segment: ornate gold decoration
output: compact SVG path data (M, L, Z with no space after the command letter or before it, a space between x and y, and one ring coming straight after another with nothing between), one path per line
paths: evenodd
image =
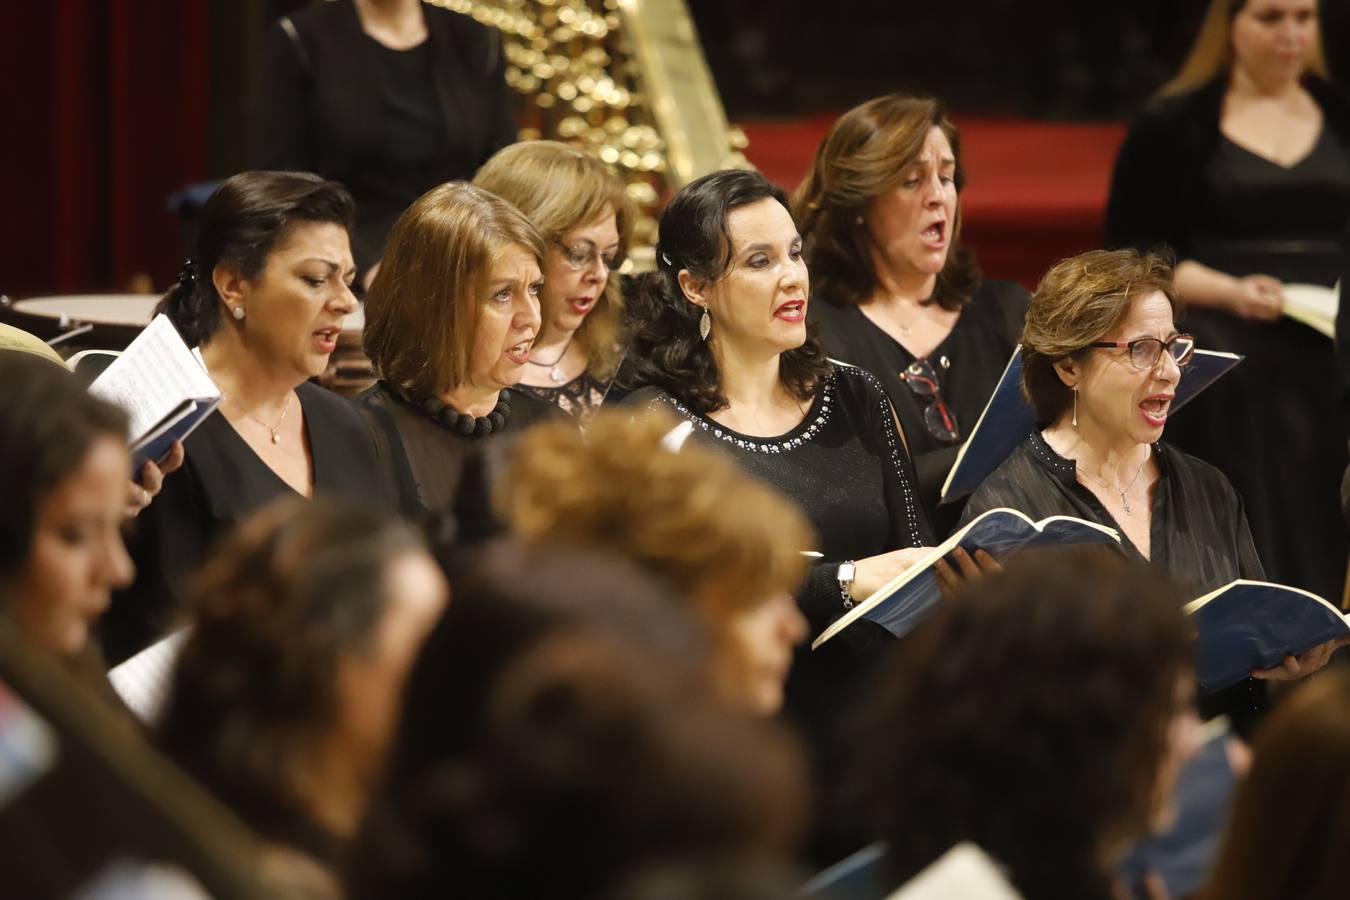
M656 240L656 215L669 193L703 174L725 167L746 167L744 133L728 125L684 0L425 0L469 16L503 32L507 82L528 100L522 115L521 139L548 138L587 146L620 172L640 213L634 233L634 257L639 266L650 265L650 249Z

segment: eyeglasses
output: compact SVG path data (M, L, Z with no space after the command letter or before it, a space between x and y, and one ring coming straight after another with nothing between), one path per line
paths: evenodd
M554 242L563 252L565 260L571 268L577 271L582 271L591 267L597 260L601 262L606 272L614 272L622 265L624 261L618 253L603 254L592 244L587 242L574 246L555 240Z
M959 427L955 417L941 395L936 373L927 359L920 359L910 364L899 376L916 396L928 401L922 414L926 430L938 443L955 444L960 441Z
M1131 362L1136 368L1143 370L1150 369L1157 365L1165 348L1179 367L1185 366L1190 362L1195 350L1195 338L1188 334L1177 334L1165 342L1155 338L1142 338L1126 342L1094 342L1087 346L1101 348L1128 349Z

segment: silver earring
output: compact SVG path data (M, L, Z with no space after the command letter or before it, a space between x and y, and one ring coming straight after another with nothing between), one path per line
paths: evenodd
M709 310L705 307L699 321L699 333L702 340L706 341L711 329L711 318Z
M242 320L245 316L245 309L241 306L233 308L232 315L235 320Z
M1071 389L1073 392L1073 403L1072 422L1072 426L1076 428L1078 423L1077 416L1077 412L1078 390L1076 386Z

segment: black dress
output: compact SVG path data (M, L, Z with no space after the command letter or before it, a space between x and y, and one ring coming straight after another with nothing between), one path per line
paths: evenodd
M931 533L917 496L913 468L897 433L888 400L878 380L863 369L839 365L819 387L806 417L793 431L769 439L736 433L697 413L655 386L638 389L629 399L631 403L668 408L696 425L695 437L730 453L745 469L777 488L798 504L814 527L819 543L813 550L821 553L797 599L815 637L845 611L837 577L840 562L933 543ZM822 756L861 679L868 676L895 640L883 627L864 619L815 652L799 647L786 687L786 712L796 719Z
M1288 283L1333 284L1340 275L1341 240L1350 221L1350 111L1329 85L1313 80L1307 86L1324 111L1324 128L1309 155L1290 168L1276 165L1235 144L1218 131L1225 86L1222 81L1160 103L1133 127L1117 163L1107 222L1108 243L1146 248L1169 244L1181 260L1192 260L1235 276L1264 273ZM1169 424L1168 438L1179 447L1218 466L1244 499L1258 549L1272 580L1294 585L1333 599L1340 596L1346 573L1347 533L1337 502L1337 487L1348 460L1338 407L1336 355L1331 339L1285 316L1273 323L1250 322L1216 310L1193 309L1183 321L1202 347L1237 352L1247 359L1199 397Z
M1264 568L1257 552L1240 497L1219 469L1163 443L1155 445L1160 477L1151 497L1150 562L1168 573L1192 599L1200 597L1237 579L1265 580ZM1002 507L1017 509L1035 520L1057 515L1070 515L1113 528L1121 533L1120 550L1131 560L1142 564L1146 559L1094 494L1076 480L1076 463L1057 454L1037 430L972 494L962 518L962 524L987 511ZM1241 733L1248 734L1266 705L1263 684L1249 679L1201 700L1201 712L1206 715L1229 713Z
M345 183L357 202L357 221L352 237L354 258L362 271L378 260L393 222L408 205L438 183L470 178L495 151L516 140L515 99L504 79L505 63L500 33L464 15L422 3L429 38L420 46L404 51L390 50L365 33L352 0L317 3L280 20L270 34L259 106L258 168L311 171Z
M486 433L466 434L448 428L402 392L381 380L353 400L373 433L381 470L396 489L400 511L409 518L421 518L427 513L449 512L454 503L466 459L476 449L516 434L541 421L566 421L564 414L552 404L511 388L504 390L501 395L508 409L502 426Z
M166 477L162 491L134 522L127 543L138 574L133 586L113 595L111 607L99 625L108 665L117 664L155 641L175 624L185 583L205 557L212 543L267 503L281 496L300 496L260 459L223 416L215 412L185 442L184 467ZM350 502L374 504L392 510L394 502L392 485L383 476L369 431L347 401L307 381L296 388L312 458L314 496L336 496Z
M984 280L957 320L949 335L927 358L938 380L942 397L953 414L959 429L957 442L945 443L932 435L923 418L929 402L915 393L901 375L917 358L870 319L856 305L842 306L821 300L808 305L812 320L819 323L818 337L831 358L866 369L879 378L902 424L917 474L921 500L937 535L950 533L963 507L960 501L938 506L941 487L956 457L957 450L979 418L1019 340L1030 295L1014 282Z

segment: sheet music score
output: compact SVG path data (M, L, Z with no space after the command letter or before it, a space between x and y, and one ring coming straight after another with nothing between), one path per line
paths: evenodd
M160 314L131 342L127 349L90 387L90 392L123 408L130 418L130 433L134 441L147 433L187 400L219 397L219 391L199 361L186 346L167 317Z

